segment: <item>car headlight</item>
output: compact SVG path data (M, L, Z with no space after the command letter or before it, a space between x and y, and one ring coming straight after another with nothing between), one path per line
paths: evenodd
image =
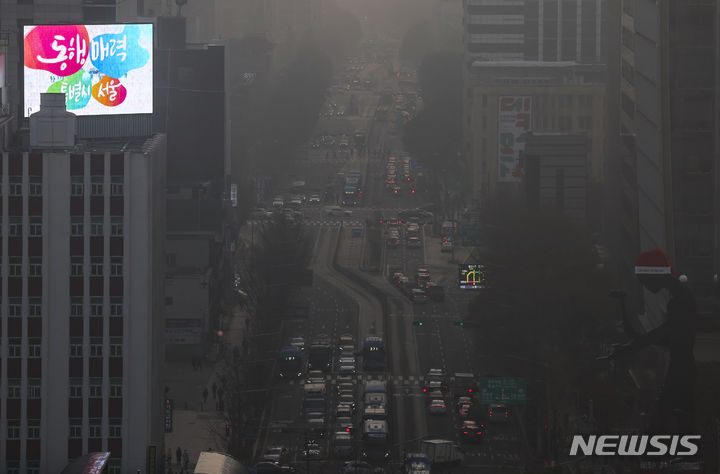
M390 454L389 452L386 452L384 456L386 458L388 458Z

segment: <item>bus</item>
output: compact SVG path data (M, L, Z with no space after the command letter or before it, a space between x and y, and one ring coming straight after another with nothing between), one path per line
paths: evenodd
M319 339L310 344L308 351L308 370L319 370L323 372L328 372L331 365L331 346L329 340L325 339Z
M299 377L302 375L302 353L300 348L295 346L286 346L281 349L279 364L279 374L280 378L287 379Z
M378 336L369 336L364 339L362 354L363 352L363 369L371 371L381 371L385 369L385 349L383 339Z
M389 446L390 446L389 431L389 426L387 420L378 420L368 419L363 421L362 442L362 454L364 458L370 461L377 462L387 461L390 455Z
M362 174L358 171L352 171L347 173L343 190L342 205L349 207L354 207L359 205L361 196L363 194L362 185Z

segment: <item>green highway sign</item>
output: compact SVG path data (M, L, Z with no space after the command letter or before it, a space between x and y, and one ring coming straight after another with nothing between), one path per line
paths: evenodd
M486 377L478 379L478 393L479 403L484 404L502 403L503 404L524 404L526 401L526 380L523 378L499 377Z
M462 246L469 247L475 247L481 245L480 240L480 233L478 227L471 225L467 224L462 226L461 231L461 239Z

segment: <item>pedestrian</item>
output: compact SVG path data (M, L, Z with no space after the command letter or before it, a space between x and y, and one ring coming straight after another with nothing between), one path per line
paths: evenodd
M217 388L218 390L217 383L215 382L213 382L212 387L213 398L216 399L217 397Z
M182 458L182 451L180 447L178 446L176 450L176 457L177 465L180 466Z
M183 458L184 470L186 471L188 470L189 460L189 454L187 450L188 449L185 449L183 454Z
M205 387L202 393L203 397L203 403L206 403L208 398L209 393L207 387Z

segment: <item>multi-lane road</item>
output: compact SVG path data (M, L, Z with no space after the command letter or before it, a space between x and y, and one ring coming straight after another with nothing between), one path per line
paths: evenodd
M414 208L423 203L420 197L409 193L391 194L384 187L385 154L375 154L376 149L396 154L402 151L400 138L388 130L388 122L375 122L373 118L379 99L377 91L399 87L379 64L367 64L358 77L373 80L373 90L336 92L328 100L345 108L347 115L321 118L317 134L343 132L351 136L357 129L368 130L367 152L355 149L339 153L320 148L310 148L288 173L284 186L301 176L309 189L323 189L336 174L360 169L364 177L364 195L361 204L348 217L327 217L321 205L303 207L303 220L314 237L313 266L314 274L313 285L304 292L312 310L308 320L285 320L279 334L264 342L269 357L293 337L301 336L308 343L322 334L336 344L341 334L352 334L358 347L367 335L381 335L387 344L387 370L382 373L364 373L359 363L355 395L360 400L362 380L386 379L391 389L390 427L391 433L391 453L386 472L397 472L405 452L416 451L420 439L448 439L462 445L466 452L463 464L452 472L501 473L521 472L527 453L527 437L523 428L523 407L512 407L509 422L488 426L481 444L463 445L459 432L460 421L451 394L447 395L448 414L430 416L423 390L425 374L432 368L439 368L449 375L458 372L471 372L477 375L505 375L503 357L485 353L478 330L453 324L464 316L471 294L457 288L457 264L449 261L448 254L441 254L438 240L427 225L422 232L422 248L383 248L383 274L362 273L359 268L366 219L374 219L379 209L385 217L393 217L399 210ZM321 445L320 459L307 462L300 456L307 437L318 438L308 432L302 409L303 380L275 381L270 392L262 430L254 449L259 458L268 446L282 446L288 449L287 461L302 471L310 467L311 472L339 472L343 461L333 456L329 440L333 425L335 384L339 378L335 355L332 369L325 377L328 383L327 436L318 439ZM414 305L387 280L388 267L397 267L411 278L419 268L429 268L433 280L445 288L445 300ZM350 95L354 95L358 105L358 115L348 115ZM353 458L360 457L359 440Z

